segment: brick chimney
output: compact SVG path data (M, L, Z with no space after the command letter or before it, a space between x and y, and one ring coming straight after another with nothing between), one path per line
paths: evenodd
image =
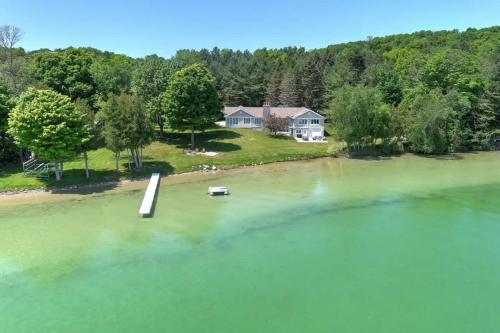
M269 102L265 101L264 100L263 107L263 117L265 118L269 116L271 111Z

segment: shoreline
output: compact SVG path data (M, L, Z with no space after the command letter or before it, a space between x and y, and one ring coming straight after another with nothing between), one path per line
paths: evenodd
M358 160L370 159L399 158L405 156L430 156L405 152L405 153L394 155L381 155L359 154L352 155L346 154L332 154L302 158L281 160L238 165L233 166L219 167L215 170L206 170L200 169L164 175L159 179L167 179L165 178L193 175L211 174L260 166L272 164L295 162L303 162L313 160L333 158L354 159L360 159ZM91 184L79 184L57 187L13 190L0 191L0 198L4 197L21 196L40 193L53 194L75 191L82 191L94 189L102 189L108 187L113 187L123 185L134 184L147 181L150 177L141 177L143 178L126 179L115 181L100 182ZM458 152L438 156L446 156L451 159L458 155L478 152ZM494 151L485 151L488 152L496 152Z
M61 192L65 192L94 189L101 189L107 187L131 184L147 181L150 177L145 177L141 178L120 180L116 181L100 182L92 184L77 184L58 187L44 188L25 189L0 191L0 198L4 197L21 196L40 193L53 194ZM210 170L206 171L202 170L196 170L177 173L173 173L165 175L161 175L160 179L163 179L171 177L192 175L201 174L211 174L221 172L234 170L260 166L264 165L280 163L297 162L312 160L331 158L340 158L338 157L348 158L348 156L332 154L330 155L318 156L305 158L265 162L261 162L244 165L240 165L225 167L221 167L214 170Z

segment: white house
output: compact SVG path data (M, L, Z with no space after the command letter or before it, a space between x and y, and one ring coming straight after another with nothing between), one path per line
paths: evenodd
M278 117L289 118L291 119L288 132L292 136L300 138L315 139L324 138L324 125L325 117L312 110L302 107L270 107L266 105L262 107L246 107L242 106L234 107L225 107L224 114L226 127L231 128L247 128L263 130L262 121L266 114L272 114Z

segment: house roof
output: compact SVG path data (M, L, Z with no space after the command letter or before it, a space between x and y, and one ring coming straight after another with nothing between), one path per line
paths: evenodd
M293 119L299 116L308 111L312 112L323 118L325 118L316 112L307 108L303 107L269 107L270 113L278 117L283 117L281 118L289 117ZM224 115L228 116L240 110L254 117L261 118L263 117L264 107L249 107L239 106L235 107L229 106L224 107Z

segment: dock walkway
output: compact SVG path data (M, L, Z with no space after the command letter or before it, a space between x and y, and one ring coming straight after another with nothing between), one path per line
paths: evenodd
M158 186L160 175L159 173L153 173L151 177L147 188L140 208L139 213L141 216L148 215L152 212L151 211L156 192Z

